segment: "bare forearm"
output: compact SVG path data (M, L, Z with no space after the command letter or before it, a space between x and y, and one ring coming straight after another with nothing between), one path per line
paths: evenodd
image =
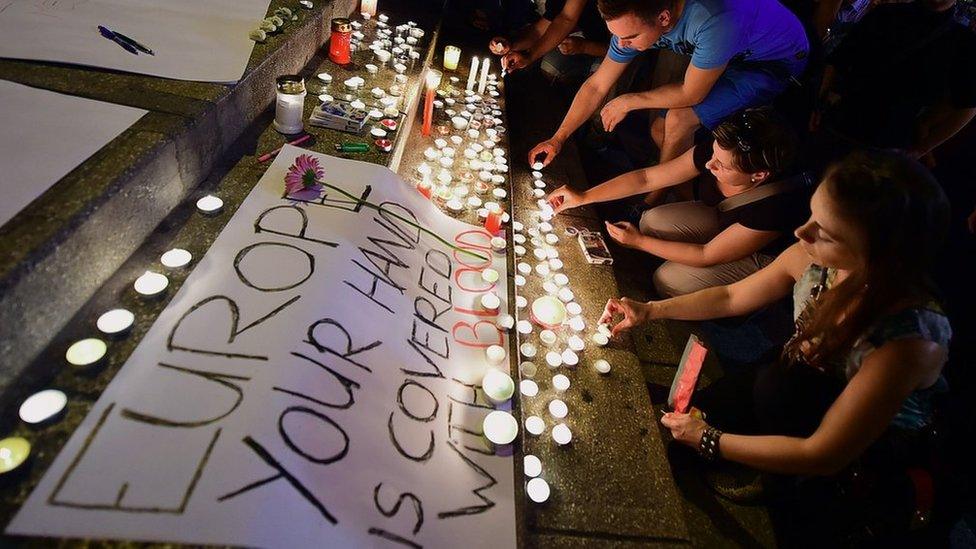
M723 458L767 472L785 474L797 474L812 475L829 473L830 467L817 460L807 449L807 439L783 436L751 436L728 434L723 434L720 439L719 448Z
M567 37L577 23L571 19L560 14L552 20L542 35L527 51L529 62L533 62L539 59L549 52L556 48L560 42Z
M726 286L717 286L677 297L655 302L655 318L679 320L707 320L732 316L730 308L730 301Z
M528 25L521 29L511 44L511 51L524 51L532 47L543 35L550 24L550 21L544 18L539 18L535 23Z
M642 234L636 248L666 260L695 267L706 267L711 265L705 253L705 246L700 244L665 240Z
M583 42L583 54L598 57L604 57L608 50L608 43L603 42L587 40Z
M555 138L564 141L575 131L592 116L602 101L605 95L590 84L590 80L588 80L581 87L576 95L566 116L554 135Z
M654 88L650 90L633 94L633 110L657 108L680 108L693 106L699 103L701 99L689 95L680 83L671 83Z

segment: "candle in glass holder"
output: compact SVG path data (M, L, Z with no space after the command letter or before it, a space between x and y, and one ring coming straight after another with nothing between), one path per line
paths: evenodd
M329 56L330 60L337 64L342 65L350 63L351 59L351 39L352 27L348 18L335 18L331 20L331 33L329 41Z
M489 368L482 381L482 388L488 398L495 403L503 403L509 400L514 393L514 382L510 376L496 369Z
M0 475L4 475L15 470L23 464L29 456L31 447L29 442L25 439L21 437L10 437L0 440Z
M461 51L459 47L451 45L445 46L443 63L444 69L452 71L457 69Z
M366 18L372 17L376 15L377 7L377 0L361 0L360 13Z
M303 78L297 75L284 75L276 79L276 99L275 118L273 124L274 129L280 133L287 134L296 134L302 132L304 128L303 122L304 102L306 91Z
M498 204L492 204L492 207L489 208L488 215L486 219L484 227L491 235L496 235L500 229L503 210L501 208Z

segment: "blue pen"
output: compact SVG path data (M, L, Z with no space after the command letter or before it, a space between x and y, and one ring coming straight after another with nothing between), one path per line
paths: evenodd
M104 37L111 40L130 53L138 56L138 50L133 46L119 39L114 32L103 26L99 25L98 28L100 34Z
M147 47L133 39L121 33L116 31L112 31L117 38L127 43L138 50L144 53L154 56L153 50Z

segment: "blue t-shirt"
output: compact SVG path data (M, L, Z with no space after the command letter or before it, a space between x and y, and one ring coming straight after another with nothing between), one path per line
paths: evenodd
M691 56L691 64L700 69L710 69L742 61L787 61L796 75L809 49L809 44L802 25L795 15L776 0L688 0L680 17L673 29L661 36L652 48L669 49L680 54ZM614 62L627 63L639 54L638 50L620 47L617 37L612 36L608 55Z

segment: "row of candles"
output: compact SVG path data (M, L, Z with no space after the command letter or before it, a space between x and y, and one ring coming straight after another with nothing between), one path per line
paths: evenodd
M480 307L487 312L497 314L498 328L516 335L519 344L518 391L522 398L533 399L540 396L539 369L532 360L543 360L552 374L549 384L556 394L545 407L553 422L550 432L552 440L561 447L571 444L573 434L567 422L569 407L561 397L572 385L568 375L556 371L562 367L575 368L587 344L582 335L586 328L581 306L576 302L556 246L561 241L552 224L553 210L544 200L546 185L539 165L534 166L532 196L540 201L524 223L502 213L491 223L491 213L499 213L508 195L504 187L508 166L502 140L505 133L501 118L497 76L490 73L490 60L473 57L463 92L456 76L445 89L439 89L443 78L439 71L429 71L422 134L430 137L434 124L435 108L449 123L437 125L438 135L424 151L424 159L415 168L416 188L453 216L474 209L491 234L496 235L491 241L492 248L500 252L507 248L507 241L499 235L500 221L511 221L511 235L516 261L515 285L516 317L499 311L503 302L495 292L485 292L480 299ZM508 373L508 357L504 346L492 345L485 350L489 366L480 386L490 401L502 405L515 396L516 383ZM518 435L519 421L507 411L497 409L485 416L482 427L485 437L498 447L511 444ZM540 503L548 500L552 489L542 476L542 461L536 456L528 453L524 457L523 469L528 478L525 491L532 501ZM541 436L546 430L546 420L538 415L528 415L522 424L531 437ZM538 277L546 294L529 303L522 293L529 277ZM456 46L446 46L444 53L444 69L456 70L462 52ZM491 119L493 127L472 127L473 116L459 117L453 107L459 105L473 114L483 114L478 120ZM601 324L589 339L594 345L603 346L609 344L610 334L607 326ZM485 283L494 284L501 279L500 273L488 266L481 273ZM599 359L591 364L600 374L608 374L612 368L607 360ZM489 193L496 202L484 202L478 195ZM538 331L538 344L528 339ZM534 267L527 261L528 257L538 260ZM488 139L480 141L482 128ZM469 196L472 184L477 196Z

